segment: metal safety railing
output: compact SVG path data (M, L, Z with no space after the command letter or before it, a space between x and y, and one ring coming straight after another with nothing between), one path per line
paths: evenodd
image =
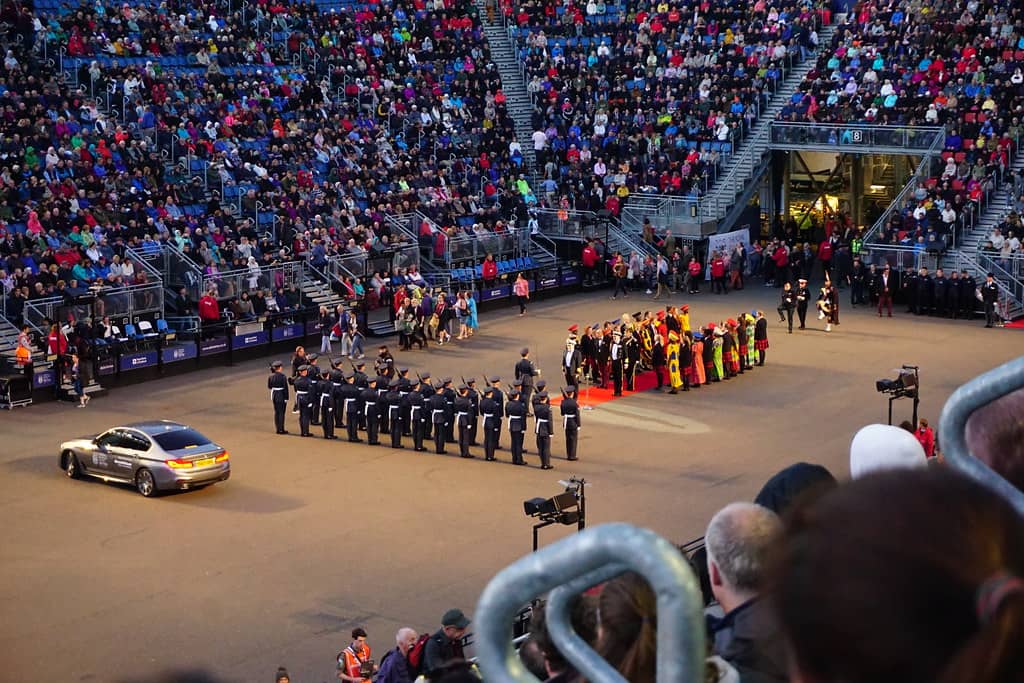
M496 260L524 257L530 254L530 238L528 230L522 229L511 229L504 232L492 232L488 231L477 234L463 234L450 237L446 240L445 249L445 263L449 266L453 263L461 261L471 261L475 264L483 261L487 254L493 254Z
M704 680L705 634L702 596L697 578L678 548L651 531L626 524L616 523L590 528L520 559L497 574L483 591L476 608L476 649L481 670L487 683L535 683L536 679L525 668L516 655L512 641L512 625L521 605L551 590L545 613L551 638L559 649L585 679L593 683L626 683L624 678L572 630L567 609L572 596L630 570L638 573L649 583L657 597L657 680L661 683L697 683Z
M941 152L945 139L945 127L902 126L859 124L832 124L774 121L770 125L770 144L777 148L791 146L798 148L817 147L834 148L841 152L869 153L873 150L883 153L891 153L895 150L907 153L923 153L933 155Z
M939 423L940 440L944 456L949 464L1008 500L1020 513L1024 515L1024 493L973 455L966 439L967 423L971 415L993 401L1024 387L1024 355L977 377L958 388L949 398L942 410Z
M296 261L267 266L262 266L251 270L247 268L204 274L203 279L203 292L216 291L217 297L222 299L238 296L243 292L251 293L260 289L268 289L272 291L278 287L288 288L292 285L299 287L302 282L303 266L301 262Z

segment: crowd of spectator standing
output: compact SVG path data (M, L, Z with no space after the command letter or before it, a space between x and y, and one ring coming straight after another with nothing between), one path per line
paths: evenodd
M935 5L907 1L887 2L868 0L856 4L779 116L780 120L794 122L946 127L941 160L932 176L920 185L906 210L894 216L879 239L885 243L921 246L940 250L953 245L955 233L966 218L975 217L983 200L1004 180L1024 130L1024 10L1017 4L983 0Z
M616 216L629 193L644 191L697 197L708 189L724 156L732 152L756 120L786 69L796 64L816 48L819 17L813 2L770 4L766 2L622 2L531 0L503 6L517 37L517 53L523 67L534 108L532 116L533 144L542 178L541 196L550 205L563 196L577 208L610 210Z

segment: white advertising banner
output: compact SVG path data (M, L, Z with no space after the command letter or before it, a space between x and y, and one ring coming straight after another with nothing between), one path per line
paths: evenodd
M711 281L710 264L714 252L720 252L727 265L729 258L737 243L742 243L748 254L751 250L750 234L749 229L742 229L720 234L714 234L708 237L708 254L705 277L707 281Z

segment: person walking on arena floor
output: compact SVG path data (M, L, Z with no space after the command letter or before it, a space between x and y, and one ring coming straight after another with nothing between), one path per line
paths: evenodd
M527 303L529 299L529 283L520 271L513 285L513 294L516 296L520 310L519 316L525 315L527 311Z

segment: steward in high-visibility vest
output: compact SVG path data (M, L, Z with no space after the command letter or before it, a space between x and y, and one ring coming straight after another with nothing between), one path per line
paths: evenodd
M349 683L371 683L372 674L376 672L377 668L376 664L371 658L371 650L367 642L367 632L363 629L358 627L352 630L352 643L338 654L337 660L338 668L338 678Z

